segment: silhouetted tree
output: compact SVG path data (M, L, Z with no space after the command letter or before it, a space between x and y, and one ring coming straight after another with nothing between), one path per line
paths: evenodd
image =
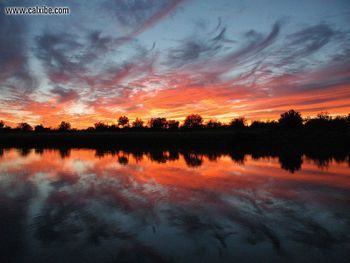
M279 161L281 165L281 168L286 170L292 173L301 169L303 161L302 159L302 155L299 153L284 153L279 155Z
M31 149L26 147L23 147L19 149L19 152L22 157L25 157L29 155L31 151Z
M160 150L157 151L155 150L151 152L150 153L150 159L153 161L155 161L159 163L166 163L167 159L168 159L166 153Z
M129 123L129 118L126 116L120 116L118 120L118 126L122 126L120 127L124 128L128 127Z
M156 130L160 130L168 128L167 127L167 122L166 118L152 118L149 123L151 128Z
M216 120L210 120L206 123L206 127L210 129L216 129L221 127L222 125L222 123Z
M129 160L127 156L121 155L123 156L118 156L118 163L122 165L127 165L129 162Z
M347 117L343 116L336 116L335 118L331 119L330 124L331 122L331 127L336 128L343 128L347 127Z
M58 130L61 131L67 131L71 130L71 124L68 122L62 121L58 127Z
M32 131L33 130L32 126L27 123L23 122L24 123L19 123L17 127L19 130L26 132Z
M324 128L329 126L330 124L331 118L328 114L327 112L322 112L318 114L316 118L309 118L305 120L305 127L312 128Z
M0 129L2 129L6 126L5 125L4 121L0 120Z
M95 130L100 131L104 131L108 130L109 126L108 128L108 125L102 122L98 122L94 124L95 128Z
M178 160L179 158L179 152L175 151L170 151L169 154L168 160L171 161Z
M35 154L39 155L43 155L44 153L44 149L42 148L36 148L34 149L35 153Z
M232 120L231 119L230 126L232 128L241 129L246 127L246 121L244 117L238 117L240 118L236 118Z
M303 120L300 113L292 109L282 114L281 115L278 122L281 127L288 128L298 128L302 126L303 122Z
M229 153L230 156L233 162L234 161L236 163L240 165L243 165L244 164L246 160L245 156L245 152L243 151L237 150L236 148L236 150Z
M183 154L184 158L185 162L186 162L187 166L192 167L198 167L202 165L203 161L203 156L199 154L193 153L185 153Z
M41 132L45 131L45 127L41 124L37 125L34 127L35 132Z
M135 128L139 129L143 128L144 122L143 123L142 119L136 118L134 122L132 123L132 127Z
M115 124L113 124L109 126L107 125L108 126L108 130L114 131L119 129L117 125Z
M331 121L332 118L331 117L328 112L319 112L321 113L317 114L317 119L318 119L322 120L326 122L327 121Z
M184 122L183 126L184 128L193 129L197 129L202 127L203 123L203 119L200 115L196 114L192 114L188 116L187 116Z
M169 120L167 123L168 129L171 130L177 130L179 127L179 121L173 120Z
M60 149L59 147L59 152L60 156L62 159L69 158L71 151L71 149L65 147L61 147Z
M267 126L265 124L267 123L260 121L253 121L250 127L253 128L263 128Z
M275 121L269 121L265 122L261 121L253 121L253 123L249 126L252 128L276 128L278 125L279 124Z

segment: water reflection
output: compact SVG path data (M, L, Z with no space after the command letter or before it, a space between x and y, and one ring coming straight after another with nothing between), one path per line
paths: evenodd
M262 261L305 262L315 261L324 262L345 262L350 255L350 180L349 155L325 156L298 153L294 154L265 155L261 153L186 151L132 151L77 149L6 149L0 151L0 262L48 262L231 262L235 261L250 262Z

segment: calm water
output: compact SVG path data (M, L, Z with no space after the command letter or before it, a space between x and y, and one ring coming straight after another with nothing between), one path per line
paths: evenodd
M156 152L152 153L138 152L129 153L121 151L109 153L89 149L53 150L9 149L0 151L0 262L317 262L346 262L350 256L350 177L349 158L313 160L306 156L270 157L254 158L250 155L208 154L185 152Z

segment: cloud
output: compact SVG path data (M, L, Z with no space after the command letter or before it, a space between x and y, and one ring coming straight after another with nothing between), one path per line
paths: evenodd
M76 35L65 33L54 33L46 32L39 36L36 40L37 45L34 51L37 57L42 63L46 71L48 78L55 84L67 85L78 88L82 91L82 86L91 91L101 91L108 90L119 87L120 82L130 77L136 77L145 73L152 68L153 58L149 56L153 49L147 49L136 42L129 46L129 54L135 54L122 60L118 59L120 38L115 38L103 35L101 31L94 31Z
M272 27L270 33L265 37L261 34L253 30L248 31L244 35L245 42L241 48L228 54L218 63L224 64L227 67L232 67L232 65L236 67L245 63L250 62L248 63L257 62L257 57L255 56L261 55L260 52L272 45L279 35L281 26L279 22L275 22Z
M115 0L111 1L106 1L105 6L115 14L116 18L120 24L131 29L130 32L120 38L119 45L122 45L131 40L149 28L150 28L166 17L173 13L184 0L166 0L162 1L148 0L135 1L121 0Z
M123 0L119 1L113 0L103 6L113 12L114 23L110 24L112 15L106 16L106 8L97 16L93 25L81 17L88 9L74 14L74 27L67 29L60 24L53 30L48 27L34 27L35 23L25 26L18 17L1 17L0 70L1 95L0 106L3 118L15 121L25 118L39 122L43 120L55 126L63 118L75 124L90 125L99 120L112 121L120 111L132 118L140 117L145 119L156 116L181 119L188 114L196 112L207 118L219 118L223 121L239 115L253 119L274 118L287 108L294 106L309 113L324 106L329 112L333 109L340 114L346 111L349 98L348 88L350 67L349 34L342 28L338 28L326 21L301 27L281 23L278 17L268 25L243 29L226 24L224 13L218 20L198 13L202 25L193 25L192 33L187 29L178 28L176 34L188 34L178 39L152 39L153 34L139 35L168 18L172 16L186 1L174 0L158 1L152 0L130 1ZM38 61L42 67L39 86L45 88L35 91L37 84L29 69L38 70ZM189 7L180 18L184 18L177 27L189 21L187 11L191 14L193 6ZM156 31L168 30L160 25ZM115 28L122 34L114 36ZM332 91L342 95L332 95ZM198 21L197 13L193 19ZM61 18L52 18L51 22ZM96 6L96 1L90 7Z
M236 42L226 38L225 33L226 29L225 27L221 28L219 24L215 31L209 35L209 38L205 33L205 38L198 36L191 36L181 41L179 46L172 48L168 51L166 65L175 67L177 68L186 65L198 63L198 61L212 58L224 48L227 43L231 44Z
M78 92L72 89L68 89L58 86L55 87L55 88L51 90L51 93L59 96L59 102L64 103L70 101L79 99L80 96L79 96Z
M25 37L26 28L24 23L16 17L10 16L5 16L3 12L0 12L0 25L1 23L0 32L0 69L1 67L0 76L0 88L2 91L4 97L15 99L19 99L35 90L37 82L34 76L30 71L28 59L26 38ZM4 6L0 4L0 9L3 10Z
M323 23L309 26L291 34L287 35L283 45L275 53L276 60L274 63L274 67L281 69L287 70L290 72L298 72L310 66L310 63L315 63L311 59L317 57L313 56L319 51L322 50L325 56L327 55L326 48L327 45L332 43L338 45L342 43L346 33L336 30L327 24Z
M330 42L333 37L338 33L332 29L329 25L325 24L317 24L319 25L312 26L287 36L288 44L287 44L289 48L294 49L293 54L295 56L307 56L315 52L316 52Z
M135 30L140 30L145 27L151 26L172 12L184 0L166 0L162 1L148 0L133 1L125 0L117 0L113 2L113 11L119 23L124 26L132 28Z
M252 69L247 68L245 73L256 70L255 66L260 63L263 50L271 46L273 42L277 39L280 29L280 23L276 22L273 26L269 34L265 36L253 30L248 31L243 35L243 39L235 41L228 39L225 35L226 31L226 27L221 28L221 22L214 32L215 36L210 35L205 38L194 35L183 41L178 47L170 49L165 64L171 66L176 70L181 66L185 66L183 70L190 70L200 74L203 72L208 76L213 79L219 80L221 76L231 71L240 67L245 67L248 63Z
M80 63L82 59L82 57L78 55L83 47L83 45L77 41L77 37L75 37L71 34L65 33L59 34L47 32L40 36L36 38L37 45L35 51L35 53L42 63L50 80L56 83L66 83L72 80L85 72L85 64Z
M116 47L120 40L120 39L102 35L101 31L96 30L92 31L86 32L80 34L64 33L63 32L57 33L45 32L36 38L36 45L34 52L45 68L49 79L56 83L65 83L84 80L83 79L87 80L95 73L103 68L103 63L108 54L112 53L117 51ZM99 67L95 67L95 63L97 63Z

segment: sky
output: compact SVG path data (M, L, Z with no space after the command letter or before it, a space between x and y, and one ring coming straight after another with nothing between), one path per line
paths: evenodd
M300 111L304 117L326 112L332 115L350 114L350 0L344 0L215 0L91 0L44 1L36 0L1 0L0 9L0 119L12 127L21 122L56 127L62 120L70 122L73 127L84 128L100 121L113 125L122 114L128 116L131 120L137 117L147 120L154 117L182 120L191 113L201 114L205 120L216 119L225 122L237 117L244 117L249 120L276 120L282 112L292 109ZM70 15L9 16L4 14L4 7L15 6L43 6L70 7Z

